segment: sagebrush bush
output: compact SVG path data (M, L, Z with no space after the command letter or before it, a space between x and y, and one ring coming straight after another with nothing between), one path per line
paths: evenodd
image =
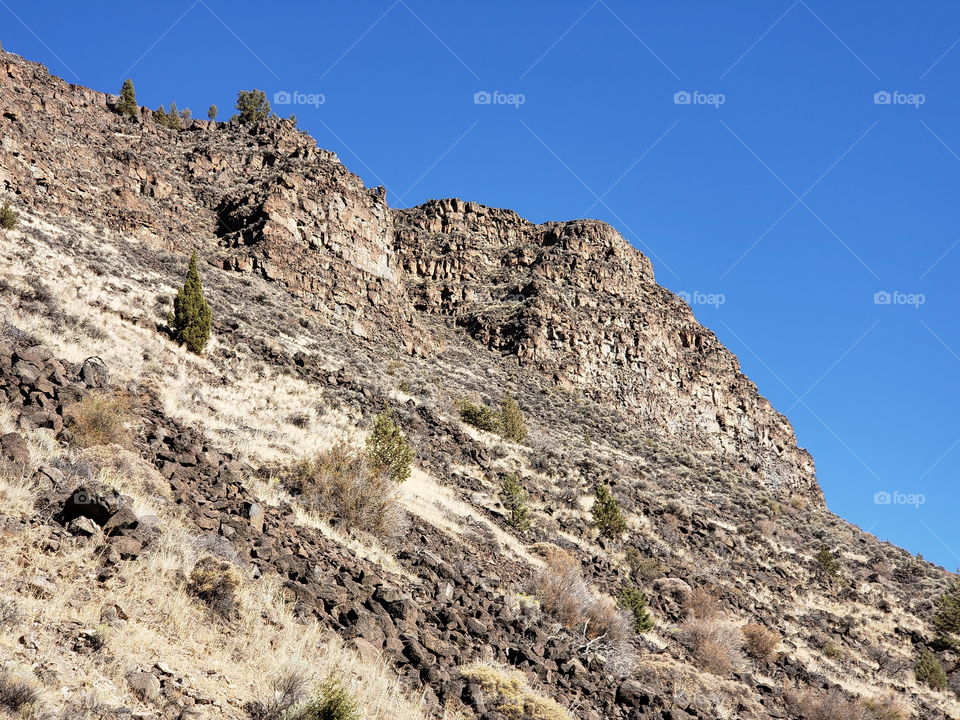
M461 399L457 404L461 420L467 424L484 431L498 433L501 428L500 419L495 411L484 405L474 403L466 399Z
M204 297L199 269L197 253L194 251L191 256L187 277L185 283L178 293L174 301L174 309L168 319L174 339L186 346L189 351L198 354L202 353L210 337L212 319L210 307Z
M342 521L349 530L366 532L385 540L396 539L405 529L405 516L398 502L398 484L385 469L377 470L371 466L367 455L341 443L329 449L318 453L281 472L282 481L302 505L326 519Z
M79 402L69 406L64 413L64 418L71 435L71 440L73 444L82 448L114 444L127 448L132 447L132 437L128 426L131 421L131 401L127 395L119 393L91 394Z
M784 691L784 701L792 713L803 720L865 720L865 708L858 700L847 697L837 690L825 691L809 688L802 689L788 689Z
M744 649L749 656L761 662L767 662L773 657L780 642L780 635L758 623L748 623L741 628L744 640Z
M682 639L690 650L694 660L701 669L722 677L728 676L741 658L741 638L738 629L729 623L716 618L707 619L691 618L683 622L680 629Z
M602 537L615 538L621 535L626 529L626 521L621 513L619 505L608 486L599 483L595 489L595 501L592 507L593 522Z
M375 417L373 427L366 443L368 459L372 468L380 472L386 472L394 482L400 483L408 479L411 473L411 463L414 457L414 452L395 421L389 409L386 409Z
M722 611L722 607L718 599L709 591L703 588L697 588L684 593L682 600L682 607L685 617L689 619L699 619L704 620L718 617Z
M621 642L631 636L632 621L616 604L611 597L598 594L583 577L579 563L573 556L557 548L549 551L546 560L546 567L537 575L535 591L543 610L568 628L582 632L586 637L593 638L603 636L613 642Z
M922 683L935 690L941 690L947 687L947 678L946 673L939 659L928 649L924 648L918 658L914 667L915 676L918 682Z
M502 482L500 488L500 498L507 512L507 522L518 531L524 532L530 528L529 509L527 505L528 495L516 474L510 474Z
M19 220L19 214L9 205L11 204L5 202L0 208L0 229L5 230L12 230L16 228Z
M628 547L625 554L627 566L629 567L631 576L635 581L644 583L649 582L663 575L664 571L662 563L654 558L644 556L640 551L633 547Z
M654 624L653 620L646 606L646 598L643 593L632 585L625 585L621 590L618 596L618 605L632 615L634 631L638 633L645 632L653 628Z
M232 563L213 556L205 556L199 560L190 574L187 589L188 593L201 600L215 613L225 619L233 619L237 613L237 603L236 592L242 582L242 577L237 569Z

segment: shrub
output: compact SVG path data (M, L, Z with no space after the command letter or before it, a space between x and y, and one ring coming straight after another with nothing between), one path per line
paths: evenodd
M39 693L35 686L15 678L5 669L0 669L0 707L8 711L13 715L18 715L24 710L36 704L39 699Z
M123 82L116 109L121 115L132 117L136 117L139 111L139 106L137 102L135 90L132 80L128 78Z
M539 720L573 720L572 715L555 701L542 695L530 687L527 677L523 672L517 669L499 664L478 662L461 668L460 672L466 678L479 684L485 692L490 694L495 709L504 716L512 718L524 717Z
M413 450L394 421L390 410L386 409L375 417L372 431L366 441L367 454L370 464L375 471L386 472L394 482L400 483L408 479L411 473L411 465L414 455Z
M0 208L0 229L7 230L12 230L16 228L19 220L19 215L6 201Z
M294 670L288 670L275 677L270 684L271 697L263 701L253 701L246 704L244 708L251 720L286 720L288 711L303 700L306 695L307 683L307 678L302 672Z
M510 474L502 482L500 488L500 498L507 512L507 522L518 531L524 532L530 528L529 510L527 506L528 496L516 474Z
M90 395L79 402L67 407L64 412L64 418L70 431L73 444L82 448L114 444L129 448L132 444L131 434L127 426L130 421L130 402L127 395L112 393Z
M174 301L174 310L168 318L174 338L186 346L189 351L198 354L202 352L210 338L211 320L211 310L204 297L199 270L197 253L193 251L185 283L178 293Z
M715 618L709 619L691 618L683 622L680 629L682 639L689 649L697 665L703 670L722 677L729 675L740 658L741 640L740 633L733 625Z
M883 697L865 701L864 708L866 711L866 720L907 720L910 716L910 711L900 699L891 694Z
M698 588L684 593L682 604L685 617L689 619L699 619L703 620L715 618L721 614L721 605L718 599L711 593L707 590L702 588Z
M322 687L318 698L287 715L284 720L364 720L357 702L348 691L335 681L329 679Z
M462 399L457 403L461 420L467 424L484 431L491 432L499 432L501 428L500 419L495 411L485 405L473 403L466 399Z
M339 444L302 461L283 473L285 486L297 496L302 505L327 519L335 518L345 523L349 529L365 531L382 539L397 538L404 531L404 516L397 500L397 484L386 471L373 469L366 455L344 444Z
M233 564L214 556L205 556L199 561L191 572L187 589L188 593L201 600L216 614L226 619L231 619L237 615L236 592L243 579Z
M270 115L271 109L264 92L257 89L247 91L240 91L237 97L236 108L239 112L237 119L244 124L256 124L264 120Z
M639 582L649 582L663 575L663 565L656 559L644 556L640 551L633 547L629 547L626 551L626 561L633 579Z
M211 105L208 110L207 116L210 121L215 120L217 116L219 111L217 105Z
M789 689L784 692L784 699L787 706L794 714L805 720L863 720L864 707L856 700L848 698L835 689L827 692L806 688L801 690Z
M758 661L765 662L771 660L780 642L780 635L758 623L748 623L741 628L744 640L744 646L748 655Z
M604 636L613 642L620 642L632 636L630 621L610 597L598 595L582 576L579 564L575 557L559 549L548 552L546 566L539 574L536 580L536 593L543 610L569 629L582 631L585 636L592 638Z
M915 665L914 670L917 681L935 690L941 690L947 687L947 676L941 663L937 657L929 650L924 647Z
M815 557L817 568L821 573L831 579L835 579L839 577L842 569L841 565L834 553L824 546L818 552Z
M514 398L508 393L504 393L500 420L502 436L507 439L518 443L522 443L526 440L527 432L524 416L519 406Z
M645 632L653 628L654 623L646 606L646 599L643 593L632 585L625 585L621 590L618 597L618 605L632 615L634 631L638 633Z
M602 537L614 538L626 531L626 522L620 510L619 505L607 485L598 484L595 489L595 501L592 507L593 522Z

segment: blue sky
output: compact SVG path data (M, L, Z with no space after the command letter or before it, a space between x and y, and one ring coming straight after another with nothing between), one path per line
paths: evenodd
M274 108L289 114L370 185L384 185L395 207L451 195L511 209L537 222L589 216L607 220L653 259L659 282L691 298L697 316L740 356L744 370L796 427L801 444L813 452L830 509L866 529L954 570L960 566L960 525L954 518L960 455L960 333L956 277L960 268L960 92L960 6L950 2L701 1L680 3L574 0L469 3L426 0L274 3L216 0L74 3L0 0L0 38L6 48L47 64L54 74L111 93L130 75L143 105L175 102L202 117L212 102L228 115L238 89L257 87L298 102Z

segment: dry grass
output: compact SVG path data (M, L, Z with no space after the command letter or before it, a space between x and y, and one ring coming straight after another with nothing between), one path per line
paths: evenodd
M718 617L722 613L722 608L718 599L711 593L705 589L701 588L697 588L685 593L682 603L682 607L685 617L689 619L693 619L706 620Z
M463 676L476 681L492 696L494 706L505 715L512 717L532 718L530 720L573 720L573 716L554 700L548 698L531 688L522 672L496 663L485 662L468 665L460 669Z
M744 649L749 656L761 662L767 662L772 659L781 641L779 634L757 623L748 623L741 628L744 641Z
M101 445L116 445L127 448L131 447L132 443L130 410L131 406L130 398L123 394L105 393L91 395L65 409L64 414L73 444L82 448L86 448Z
M863 704L857 700L849 698L836 691L826 692L807 688L802 690L793 690L789 689L784 692L784 699L789 709L803 720L868 720L867 711Z

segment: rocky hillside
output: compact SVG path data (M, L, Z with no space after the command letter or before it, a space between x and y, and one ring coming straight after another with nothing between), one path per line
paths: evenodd
M452 199L397 210L287 121L185 122L180 130L161 127L146 108L131 118L115 112L113 97L66 83L18 56L0 52L0 197L20 214L15 228L0 232L0 659L0 710L46 718L310 718L308 703L355 703L362 718L580 718L906 719L960 717L957 644L937 611L952 576L841 521L826 510L809 454L797 447L792 429L740 371L737 361L675 295L657 285L649 261L609 226L592 220L535 225L510 212ZM201 357L170 340L167 315L193 249L205 260L201 275L214 316L213 338ZM376 416L386 407L415 454L408 480L387 482L369 467L364 448ZM518 401L528 432L512 435L491 419L507 393Z

